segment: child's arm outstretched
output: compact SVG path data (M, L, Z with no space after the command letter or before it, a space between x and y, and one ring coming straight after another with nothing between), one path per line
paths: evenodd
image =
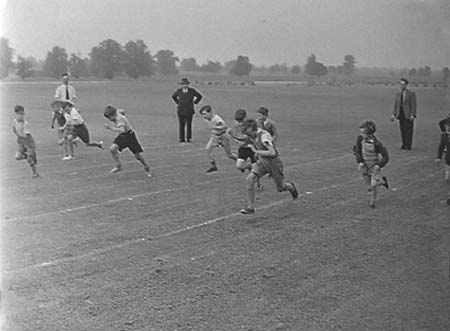
M126 130L125 126L120 126L118 127L114 125L108 124L110 123L105 123L105 128L111 131L119 133L125 133L126 131Z

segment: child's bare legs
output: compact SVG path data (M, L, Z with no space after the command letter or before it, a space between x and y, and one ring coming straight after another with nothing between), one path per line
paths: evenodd
M210 160L211 165L210 166L206 171L207 173L211 172L216 171L218 170L216 162L213 156L212 157L212 152L215 147L217 147L217 143L212 139L214 138L210 138L210 139L205 147L205 149Z
M39 175L36 168L37 160L37 156L35 150L29 150L27 157L27 160L32 170L33 175L32 176L33 178L38 177L39 177Z
M146 162L143 156L142 157L142 153L138 153L134 154L135 158L140 162L141 162L144 167L144 168L147 173L148 177L152 177L151 172L149 165Z
M98 142L93 141L92 143L91 141L84 144L89 147L97 147L101 149L103 149L103 143L102 141Z
M237 169L243 172L247 169L250 173L252 168L252 163L247 163L246 160L238 158L236 161L236 165ZM257 176L256 183L256 187L258 191L262 191L262 186L260 182L260 178L258 177Z
M115 167L111 170L111 173L114 173L122 170L122 167L119 156L119 146L116 144L112 144L110 147L110 151L113 158L116 163Z
M237 161L238 160L237 155L231 152L231 148L230 143L228 139L224 138L221 143L222 146L227 156L235 161Z
M255 184L258 177L255 173L251 172L250 173L246 178L247 190L247 209L250 210L254 210L255 194Z

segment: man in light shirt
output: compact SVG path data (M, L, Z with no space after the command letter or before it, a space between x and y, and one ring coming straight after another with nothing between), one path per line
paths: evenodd
M55 99L61 101L66 101L68 100L75 104L77 100L76 90L73 86L69 84L69 75L68 73L64 73L61 75L62 79L62 85L58 86L55 92Z

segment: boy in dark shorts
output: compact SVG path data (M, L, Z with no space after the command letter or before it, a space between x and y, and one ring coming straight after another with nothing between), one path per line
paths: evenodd
M92 141L91 142L88 129L83 119L77 109L72 106L74 106L73 102L67 100L62 102L62 106L66 122L64 126L61 129L65 131L67 136L68 154L62 160L71 160L74 156L74 140L78 137L86 146L91 147L97 147L103 150L103 141L98 142ZM70 130L65 130L68 128Z
M110 130L119 134L114 140L110 148L111 153L116 165L111 171L112 174L122 170L122 166L119 158L119 154L123 149L128 148L134 155L137 160L143 165L148 177L152 177L151 171L149 166L142 155L143 149L137 138L135 133L130 125L128 120L124 114L125 112L112 105L107 105L104 111L104 117L114 123L112 124L105 124L105 127Z
M445 173L444 178L446 185L450 185L450 116L446 119L445 119L443 132L441 134L440 142L438 147L438 151L436 161L437 166L441 163L441 159L444 159L445 165ZM450 205L450 186L447 194L447 199L446 201L447 205Z

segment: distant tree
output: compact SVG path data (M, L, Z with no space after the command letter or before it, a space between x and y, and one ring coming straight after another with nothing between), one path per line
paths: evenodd
M431 68L429 66L425 66L424 69L424 76L428 78L432 77L431 76Z
M310 75L319 77L327 74L328 70L326 66L320 62L318 62L315 55L311 54L308 58L307 62L305 66L305 71Z
M230 70L230 74L233 74L239 76L244 76L248 75L251 71L253 66L250 62L248 57L239 55L236 60L233 67Z
M68 56L65 49L56 45L52 50L52 51L48 52L44 64L44 73L49 77L59 78L61 74L68 71Z
M82 57L73 53L70 56L69 62L68 67L69 65L69 70L72 76L76 78L89 76L88 68L89 62L88 58L83 59Z
M155 56L156 60L157 71L162 74L165 75L170 74L174 74L178 73L177 66L176 68L176 63L179 62L179 58L175 56L174 52L170 50L159 50Z
M16 74L24 80L29 77L33 77L34 73L33 67L36 62L37 61L33 58L25 58L19 55L17 60L16 67Z
M197 71L201 68L197 65L196 59L192 57L190 58L185 58L181 60L180 67L183 71L188 72Z
M336 69L336 73L338 74L342 74L344 73L344 69L343 65L338 65Z
M408 72L408 76L411 77L415 77L417 74L417 70L415 68L411 68Z
M294 65L293 67L292 65L291 72L293 74L299 74L301 71L301 66L299 65Z
M0 79L6 78L8 76L9 72L14 66L12 59L14 52L14 50L10 47L8 38L1 37L0 40Z
M111 39L103 40L98 46L92 47L90 55L91 61L90 66L90 70L93 75L97 77L102 78L112 79L117 73L121 74L123 71L123 65L125 53L121 45L117 42Z
M334 65L331 65L327 66L327 69L329 73L336 74L337 72L337 67Z
M202 72L215 73L220 72L223 68L222 64L219 62L215 62L208 60L207 64L201 66L200 69Z
M445 67L441 70L442 80L442 81L447 82L449 81L450 77L450 71L449 67Z
M356 61L354 56L352 55L345 55L344 59L343 68L344 73L348 75L355 71L355 65Z
M289 69L286 63L281 63L283 64L276 64L269 67L269 72L274 73L280 73L287 74L289 71Z
M145 76L150 76L154 74L153 59L145 43L141 39L136 41L130 41L125 45L125 49L124 68L126 74L135 79L142 75Z

